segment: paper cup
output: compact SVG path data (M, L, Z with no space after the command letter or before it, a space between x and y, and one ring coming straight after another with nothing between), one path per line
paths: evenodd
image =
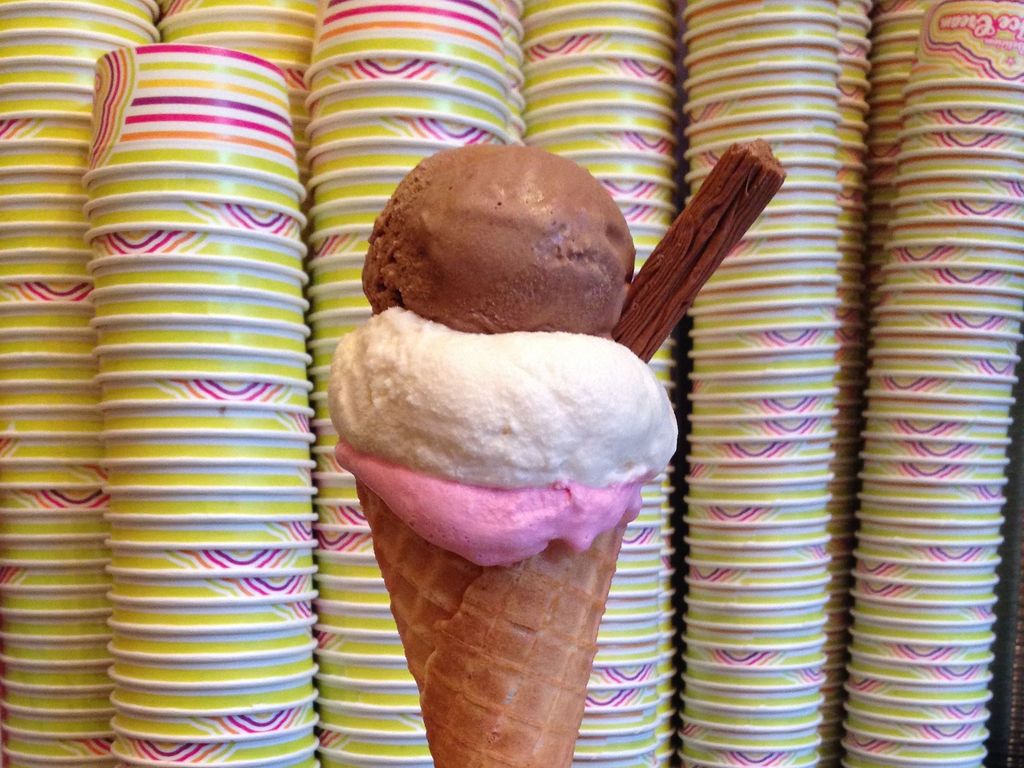
M169 45L127 49L101 59L97 66L98 90L96 126L90 169L96 169L138 160L159 161L156 147L140 155L129 150L135 146L144 147L154 124L174 129L192 148L183 156L180 149L172 156L176 162L188 157L200 164L211 162L204 147L208 142L211 151L231 152L237 164L283 178L286 182L297 181L293 140L285 81L279 69L261 59L225 49ZM163 115L144 105L173 106L176 98L163 85L167 77L175 77L184 87L197 91L188 102L192 115L189 124L178 125L172 113ZM200 92L212 85L239 94L236 102L206 102ZM181 73L182 63L190 59L206 73L198 79L190 72ZM251 119L254 111L270 121L254 131ZM197 131L195 123L206 123L206 131Z
M248 715L227 715L220 717L168 717L156 718L125 711L115 715L112 725L116 732L128 737L152 740L212 740L211 736L217 739L239 741L257 740L280 733L293 733L316 724L316 716L311 705L305 704L296 707L259 712Z
M500 75L505 70L499 18L491 9L462 16L452 16L453 5L440 0L423 6L411 17L396 18L394 14L369 4L357 5L350 14L341 12L325 14L318 28L310 75L340 56L364 57L383 53L416 57L440 53L444 56L472 62L483 71ZM425 40L422 33L424 27L432 32L430 40ZM354 19L359 23L353 27Z
M95 199L127 195L158 193L164 195L188 198L221 199L231 196L253 202L255 206L283 209L295 208L305 195L305 190L299 183L269 170L251 169L244 171L233 166L211 166L198 162L166 160L161 162L141 154L133 163L109 167L101 167L86 173L83 179L90 196ZM158 221L150 228L157 229L162 226ZM103 229L89 235L106 234Z
M119 711L128 711L144 713L159 713L165 716L181 716L188 713L194 716L242 714L250 712L295 707L306 703L316 696L310 680L301 681L234 689L223 689L219 691L197 691L182 693L152 688L140 689L121 685L110 698Z

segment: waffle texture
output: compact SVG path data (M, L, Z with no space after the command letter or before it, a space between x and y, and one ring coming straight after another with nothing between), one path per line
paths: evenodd
M510 567L481 567L425 541L405 525L374 493L359 483L358 494L373 535L374 545L411 671L419 686L424 723L436 768L569 768L584 709L587 684L596 650L597 635L625 527L602 534L588 551L579 554L556 542L536 556Z

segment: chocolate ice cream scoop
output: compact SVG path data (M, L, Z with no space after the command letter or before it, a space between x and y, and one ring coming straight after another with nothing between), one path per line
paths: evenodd
M633 271L635 252L627 224L612 198L588 172L571 161L531 147L476 146L445 151L424 160L404 179L375 223L363 276L364 291L376 313L397 305L462 332L486 333L518 331L561 331L608 336L619 317Z

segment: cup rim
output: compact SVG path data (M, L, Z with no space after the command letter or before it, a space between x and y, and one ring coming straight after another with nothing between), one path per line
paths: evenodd
M764 62L760 64L742 63L686 77L683 83L684 88L695 85L700 86L705 84L749 74L784 72L812 72L833 73L838 78L842 73L843 69L840 64L824 61L811 61L795 59L791 61L784 60Z
M819 117L825 122L838 125L838 120L833 120L829 112L806 109L795 109L791 107L785 111L785 120L803 118L797 126L790 127L783 124L781 120L769 114L763 119L759 116L742 115L726 116L692 122L682 132L692 142L687 151L691 157L729 141L733 142L755 138L764 138L770 143L776 144L780 143L819 144L831 147L839 147L841 143L839 137L813 134L809 134L802 128L806 119ZM709 141L701 135L715 132L728 132L734 134L730 137ZM767 127L773 132L766 136L762 130Z
M1004 136L1020 138L1024 137L1024 126L1019 128L1013 127L966 124L961 125L937 123L932 125L921 125L902 128L899 134L899 140L922 135L945 134L968 134L984 136Z
M315 188L323 184L338 180L359 179L366 177L374 178L379 172L372 168L355 168L353 169L340 169L323 173L310 178L309 184L311 188ZM387 179L388 182L393 181L397 184L407 175L408 170L397 169L393 171L382 172L378 175L386 173L393 173L393 176ZM356 140L361 144L364 140ZM371 143L370 139L365 142Z
M614 35L626 38L631 38L631 42L641 40L658 45L664 48L669 56L675 49L675 41L673 37L659 33L651 32L626 25L616 25L614 26L603 26L592 30L591 34L606 35ZM528 51L539 46L548 44L552 40L558 40L572 36L572 33L558 30L539 35L528 35L524 24L524 37L521 45L525 58L529 59Z
M118 725L115 717L111 718L111 730L118 735L137 740L168 742L178 744L242 743L265 740L288 735L311 729L319 724L319 717L314 710L312 717L298 725L294 725L268 732L258 732L242 734L229 733L215 734L194 734L190 736L171 735L164 733L147 733ZM277 711L299 709L299 707L282 707Z
M95 384L101 386L106 383L115 383L123 381L148 381L170 379L197 379L201 380L257 382L297 387L310 391L313 387L312 383L305 379L301 380L267 374L246 374L236 373L204 374L198 373L194 374L178 372L163 374L159 372L138 372L121 372L98 373L95 378ZM192 404L185 400L183 404Z
M433 51L427 56L414 54L408 51L382 51L380 56L375 55L370 51L360 51L345 53L338 53L323 57L312 63L306 68L306 80L307 86L315 75L322 70L356 61L360 61L401 58L410 59L422 59L427 58L431 61L449 66L464 67L494 78L499 76L498 71L469 59L458 56L439 48L439 50Z
M683 60L684 66L688 69L692 69L694 64L721 57L724 51L726 55L738 53L750 53L758 50L772 52L781 50L777 41L742 41L740 42L722 43L697 52L687 52ZM841 48L841 44L837 36L834 44L823 38L808 38L800 39L797 44L803 53L809 50L824 52L824 58L831 60ZM792 46L786 52L792 51Z
M122 659L129 662L155 662L159 665L173 668L180 665L200 664L205 665L221 663L227 660L234 662L256 662L279 659L282 663L285 659L300 660L312 657L312 653L318 642L314 639L310 639L301 645L293 648L275 649L268 651L251 650L243 653L229 653L176 654L170 657L166 654L118 650L113 647L113 643L108 644L108 649L113 660Z
M181 764L176 761L149 761L143 762L137 757L121 752L116 740L111 747L111 756L119 759L130 765L142 765L148 768L175 768ZM296 761L313 755L318 748L316 744L311 744L292 753L279 757L279 759L291 762L294 766ZM263 758L254 758L249 760L233 762L237 768L258 768L266 764ZM312 727L310 729L310 737L313 737Z
M969 719L964 720L947 718L943 719L914 719L902 714L896 716L890 711L884 715L886 721L910 725L968 725L988 722L989 714L985 709L984 714L977 716L973 720ZM858 711L855 701L849 700L846 704L847 708L858 717L877 718L877 713ZM908 708L927 709L927 705L907 703L903 701L903 706Z
M623 127L605 130L579 125L569 125L563 127L546 129L542 131L531 132L531 141L538 142L543 139L547 140L556 139L568 136L606 136L610 134L621 133L652 135L664 140L675 142L677 136L673 133L659 128L645 127L637 127L631 128Z
M226 625L205 625L197 630L196 625L184 626L176 624L133 624L120 621L110 616L107 620L108 625L117 632L128 634L144 634L162 636L182 636L187 635L192 636L234 634L244 631L250 631L256 633L262 631L266 632L281 629L296 629L312 626L315 622L315 617L310 617L260 624ZM166 711L161 709L166 716Z
M942 758L926 763L931 766L948 766L952 768L961 768L966 765L976 764L979 759L984 759L987 755L987 750L979 744L978 749L982 750L980 755L956 758ZM885 755L883 759L887 764L895 766L911 766L919 764L920 758L897 755ZM876 759L879 757L875 753L850 744L848 735L842 741L843 749L855 755ZM938 745L945 746L948 750L948 745Z
M170 174L182 174L197 173L231 177L237 180L268 183L272 186L279 186L283 191L297 195L297 207L306 197L305 187L298 182L270 172L248 169L232 169L228 166L215 166L184 161L174 161L168 162L149 161L137 163L99 167L86 171L82 177L83 186L88 190L95 183L123 177L137 177L160 178Z
M113 254L92 258L88 265L89 272L95 277L96 272L101 271L106 267L127 266L149 266L186 267L192 265L204 265L231 268L258 273L269 273L298 280L304 286L309 280L308 273L300 268L272 262L257 261L243 256L210 255L169 253Z
M105 544L114 552L144 552L219 551L259 552L282 551L292 551L311 550L315 547L316 539L312 538L300 540L263 542L238 541L160 542L116 541L108 534L103 536ZM224 575L230 569L221 569L205 575L206 579L217 578L216 574L221 574L223 578L237 578L237 575ZM292 599L278 598L280 602L296 602ZM264 570L261 576L271 576L271 572ZM197 571L195 578L203 578L204 574ZM277 462L281 460L253 460L263 462Z
M135 344L101 345L94 347L94 355L101 359L105 356L114 356L118 357L143 355L190 354L198 355L213 354L230 357L251 356L254 351L245 347L230 345L204 344L200 345L136 343ZM259 350L258 358L264 360L287 361L309 365L312 357L304 353L273 350Z
M5 676L0 676L0 681L5 689L32 694L33 693L45 695L63 694L82 695L92 693L107 693L113 690L113 685L71 686L64 685L58 686L41 685L37 684L16 682L11 680Z
M821 685L820 682L774 686L737 686L733 684L710 683L706 681L696 680L684 673L680 675L685 685L684 690L691 691L693 687L738 692L749 694L759 692L770 695L788 693L793 694L817 692ZM790 705L790 709L796 709L800 706Z
M778 104L778 109L736 114L694 122L686 128L693 129L687 136L706 124L705 131L735 124L760 123L786 123L798 118L818 118L837 125L841 122L841 116L836 115L835 105L841 97L841 92L837 86L830 86L808 84L791 86L783 93L774 95L754 86L746 87L697 97L688 101L682 109L687 114L712 104L735 104L743 99L752 97L755 102L767 102L766 106L773 106L788 96L822 100L823 109L815 109L810 105L799 109L787 108L784 102ZM832 109L827 108L829 104L833 104Z
M386 149L420 149L441 151L461 147L460 143L442 140L413 137L390 137L386 138L364 137L336 139L325 142L314 142L306 156L307 161L340 150L369 148L376 152ZM348 176L358 178L363 176L378 179L385 176L387 182L394 180L400 181L407 172L402 170L396 166L393 170L388 167L377 168L369 166L357 168L344 168L320 173L312 177L309 182L310 187L315 190L321 184Z
M812 729L821 725L823 715L819 714L814 717L812 722L805 724L782 726L763 726L748 724L730 726L748 733L782 733ZM682 722L710 728L722 728L720 721L702 719L681 711L680 715ZM801 711L807 707L801 707L796 711Z
M819 590L831 581L831 576L826 570L824 574L793 585L781 584L743 584L711 582L696 579L688 575L684 576L685 583L691 587L697 587L713 592L732 592L737 593L746 592L753 593L776 592L785 592L797 590ZM705 601L698 601L694 603L704 607L716 604ZM787 604L781 606L787 610L799 605L795 603L793 605ZM821 600L827 601L827 596ZM729 605L724 602L720 605Z
M252 230L234 229L213 225L193 224L183 231L204 233L219 236L224 236L241 240L265 240L278 245L283 245L295 251L295 257L300 260L305 257L307 249L305 243L278 235L270 233L264 233ZM169 227L165 222L153 222L153 226L139 225L135 230L118 224L112 224L99 227L91 227L82 235L86 242L91 242L104 236L129 232L150 231L155 232L178 231L173 226Z
M380 92L382 86L399 90L421 91L425 96L435 92L456 96L468 101L478 101L501 114L508 113L509 107L507 101L477 91L473 88L443 81L340 80L310 91L306 101L307 108L311 110L318 100L340 93L351 92L357 93L363 91ZM492 73L486 75L478 70L478 73L492 80L497 89L508 90L501 77Z
M83 13L90 13L102 17L110 17L129 22L148 32L148 27L155 27L155 23L145 21L138 16L129 12L116 9L103 7L98 10L95 4L77 2L62 0L57 4L56 11L62 11L79 10ZM50 5L34 0L19 0L10 4L17 10L25 8L32 9L34 5L41 11L54 10ZM154 14L158 9L155 3L146 3Z
M239 440L243 441L256 440L272 443L289 444L290 448L313 444L316 436L306 432L287 432L263 429L179 428L142 428L112 430L104 433L104 438L113 441L146 442L153 441L162 442L175 439L188 439L190 445L193 439L198 440L203 444L208 440ZM105 459L104 464L108 461L117 462L123 460ZM141 461L136 459L128 459L123 461Z
M288 216L296 220L300 229L304 228L308 222L306 216L300 211L298 206L292 207L271 202L243 199L227 194L205 193L186 195L178 192L157 190L144 192L131 192L114 195L91 196L83 206L83 210L87 215L98 211L102 213L103 208L116 208L130 210L137 209L138 204L168 202L205 202L217 205L235 205L277 213ZM120 225L121 230L128 229L131 225ZM251 230L239 230L245 232Z
M193 21L197 18L212 17L216 20L223 20L230 12L223 7L201 8L186 8L173 13L163 15L158 26L184 21ZM300 23L308 22L312 27L314 14L293 9L273 6L260 7L260 15L266 15L270 21L274 19L271 17L290 18Z
M615 110L620 110L633 116L647 113L671 120L675 120L677 116L676 111L672 108L655 104L631 105L627 106L613 100L605 99L588 99L565 104L554 104L537 109L530 109L524 119L528 125L539 120L551 120L563 115L584 114L597 110L606 111L610 109Z
M822 744L822 737L813 726L806 729L815 732L810 744L787 745L773 744L769 747L756 747L752 744L746 745L735 743L722 743L707 740L687 734L686 739L688 743L714 752L735 750L748 753L752 752L756 754L766 752L776 755L789 755L815 749ZM711 766L716 764L712 762L701 760L699 764ZM812 762L804 767L809 768ZM723 765L732 765L730 762Z
M524 84L521 90L524 97L542 95L548 91L559 90L571 90L578 86L583 87L589 87L597 83L605 84L611 87L622 87L639 92L656 91L673 97L677 94L674 85L661 81L621 76L605 76L597 75L593 76L553 79L540 83L536 83L529 85Z
M834 29L837 35L840 23L837 15L825 11L815 12L783 11L773 11L760 13L758 19L763 21L763 25L784 24L791 21L804 22L819 22L822 26ZM749 18L744 13L732 18L705 25L700 24L685 30L682 39L685 45L698 38L709 35L722 33L749 23ZM773 40L774 45L779 44Z
M121 485L107 487L112 499L116 497L161 496L180 496L174 487L141 485ZM249 486L197 486L189 486L189 493L203 496L212 495L243 496L254 495L254 490ZM303 497L311 497L317 495L318 489L313 486L297 486L295 487L274 487L260 488L258 495L262 497L284 496Z
M125 579L143 581L206 581L227 579L231 580L253 578L286 578L294 576L315 575L315 566L307 566L269 569L261 568L229 568L207 573L202 572L161 569L157 570L151 569L128 568L119 566L107 565L105 569L108 574ZM240 632L250 632L243 628Z
M140 283L120 286L108 286L101 288L94 288L90 295L94 303L107 297L135 299L148 295L163 294L179 299L197 299L196 286L189 284ZM199 297L225 301L248 298L282 304L305 311L309 308L308 302L302 297L295 298L275 291L234 286L210 286L211 290L205 290L199 293Z
M117 710L152 716L165 717L219 717L235 715L252 715L299 707L311 703L317 699L318 693L314 691L296 702L267 704L249 706L243 705L210 710L204 710L200 713L196 713L193 709L186 708L177 710L165 707L148 707L114 701ZM112 694L112 700L116 699L116 690Z
M112 327L127 326L127 330L162 330L193 329L214 326L213 330L249 331L253 333L278 331L308 337L310 333L308 325L270 318L249 318L215 314L205 315L162 313L156 313L148 315L123 314L95 317L90 322L90 330L98 331Z
M359 212L369 212L382 210L390 199L392 195L364 195L343 198L315 204L308 209L311 216L315 217L321 214Z
M115 48L131 43L121 36L89 30L77 29L70 36L67 29L53 29L45 27L35 27L0 31L0 42L5 42L22 38L60 38L66 45L69 39L79 43L85 42L111 45ZM136 25L138 29L156 41L159 37L154 24L152 31L146 29L143 22L135 17L131 17L131 21ZM149 45L152 43L141 43L138 45ZM52 12L53 8L45 7ZM105 9L104 13L110 12Z
M919 517L892 517L888 513L883 517L878 517L862 511L858 511L858 517L873 522L891 522L895 525L912 528L917 527L943 528L952 531L960 528L983 527L989 527L1002 521L998 515L993 514L987 518L983 518L987 523L980 525L972 520L962 519L953 520L931 519ZM964 504L959 507L967 507L972 505ZM886 506L884 503L879 506Z
M494 135L510 144L514 142L511 136L506 133L504 128L495 123L491 123L469 116L457 116L457 120L448 112L444 112L434 109L418 109L406 108L399 111L389 112L375 106L356 110L349 110L327 116L312 118L305 130L311 144L311 150L317 146L316 134L322 125L329 126L333 123L338 123L342 126L351 126L353 122L387 116L406 118L412 117L449 122L458 122ZM451 146L460 146L458 143Z

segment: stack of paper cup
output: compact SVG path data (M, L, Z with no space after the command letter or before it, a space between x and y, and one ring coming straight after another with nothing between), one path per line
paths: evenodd
M826 0L693 0L685 7L686 79L690 171L687 178L695 192L726 149L735 142L766 139L788 173L783 188L698 296L693 311L688 518L688 578L682 759L686 766L817 765L821 742L828 742L821 757L834 761L836 680L846 619L842 592L848 522L830 498L853 471L856 448L843 442L836 418L840 392L855 381L855 369L840 367L848 356L856 360L857 343L842 344L842 333L857 331L838 316L841 286L857 279L856 256L839 249L854 244L858 221L856 170L864 68L865 5Z
M873 331L856 563L845 743L848 766L935 765L980 766L984 763L994 603L1010 409L1024 304L1024 209L1009 177L1020 162L1024 119L1019 107L1024 71L1016 48L1024 18L1024 2L940 0L924 16L915 61L906 84L888 249L890 257L882 269Z
M13 768L48 765L112 766L107 641L108 590L105 510L107 497L102 493L100 418L94 373L91 291L81 177L86 168L95 61L108 50L155 41L155 3L144 0L47 2L0 2L0 646L4 763Z
M666 0L621 0L595 3L578 0L526 0L523 14L524 82L526 142L571 159L590 171L614 197L630 227L637 250L637 267L642 266L675 217L675 27L671 3ZM646 487L644 515L629 527L599 638L600 647L575 759L580 766L657 765L669 757L675 686L671 657L671 507L667 500L671 489L666 475ZM672 391L673 345L666 344L651 361L656 374Z
M306 342L301 202L285 77L277 67L246 52L170 43L113 52L99 60L89 173L85 175L93 292L110 527L114 730L113 752L123 766L232 765L310 768L316 765L312 640L313 551Z
M306 100L308 95L303 76L309 65L317 7L317 0L286 0L282 2L268 3L257 0L159 0L163 13L159 28L163 42L222 47L245 52L264 59L278 66L284 74L287 81L300 178L304 183L308 177L306 129L309 121Z
M842 726L847 638L842 628L847 621L855 524L856 497L865 374L867 333L864 294L866 208L865 197L866 123L870 42L868 36L870 3L860 0L842 0L839 5L841 50L839 56L840 69L839 179L839 298L837 335L838 391L835 402L837 413L833 425L836 435L832 441L830 500L827 505L832 551L826 610L831 619L825 650L826 681L823 690L820 766L838 766Z
M333 336L319 338L327 361L344 324L336 310L364 308L358 272L373 221L402 177L420 160L442 149L476 143L507 143L510 121L508 66L501 31L501 19L496 2L464 4L451 0L434 0L420 4L415 12L392 10L388 4L362 0L356 3L334 2L324 7L307 76L312 122L309 126L313 231L311 235L314 327L333 328ZM351 315L357 321L365 316Z
M932 0L880 0L872 9L872 40L868 124L869 122L867 170L869 205L868 212L866 281L868 288L867 303L871 306L878 302L877 287L882 282L881 269L886 260L885 246L892 214L891 205L896 192L895 182L899 135L902 128L903 89L909 75L924 15Z
M365 322L372 313L362 291L361 272L374 220L401 179L421 160L442 149L478 143L508 144L515 133L511 70L516 61L510 44L518 33L517 3L492 0L430 0L400 7L374 0L335 0L323 4L307 78L309 84L311 193L310 313L314 419L318 525L318 648L321 725L320 761L329 768L431 764L419 710L417 686L409 673L381 575L375 561L369 528L359 506L353 477L335 461L336 434L330 422L327 399L330 362L339 338Z

